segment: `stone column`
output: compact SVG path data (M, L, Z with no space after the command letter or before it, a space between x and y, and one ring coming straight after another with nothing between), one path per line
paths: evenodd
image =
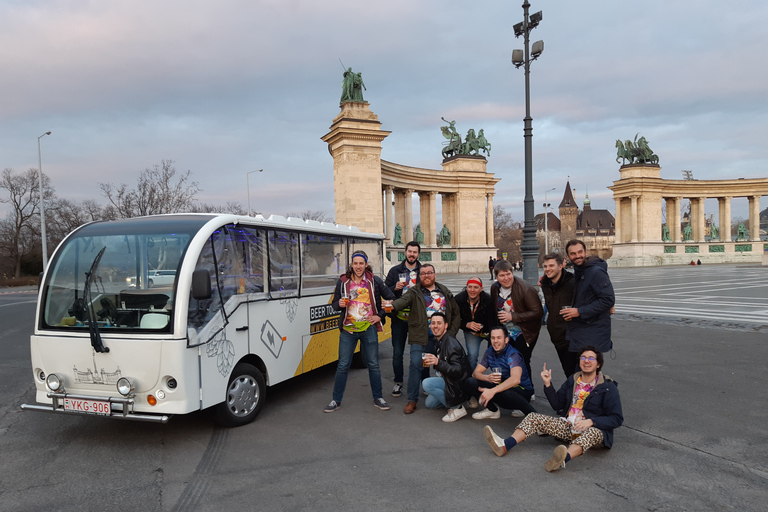
M455 209L456 201L456 193L441 193L442 199L442 215L443 223L447 225L452 234L452 240L451 245L455 247L460 244L459 234L456 229Z
M692 230L692 236L691 241L694 242L699 239L699 233L698 235L699 226L697 221L699 213L699 206L697 198L689 198L690 204L689 224Z
M674 210L673 215L674 229L670 229L671 235L672 240L676 243L680 242L682 238L681 227L681 207L682 197L674 197Z
M414 232L412 204L412 195L414 191L413 189L404 189L404 214L403 237L403 242L404 244L414 239Z
M386 227L385 236L388 240L388 244L392 244L394 237L394 229L393 204L393 186L385 186L384 201L385 221Z
M725 216L725 198L721 197L718 197L718 226L719 236L718 241L726 241L725 234L722 228L723 228L723 220Z
M680 228L675 229L675 220L674 211L676 208L676 198L670 197L665 198L666 210L666 222L669 232L671 242L675 242L679 239L676 238L676 232Z
M341 111L333 121L330 132L321 138L326 143L333 158L334 193L335 199L335 222L358 227L364 232L373 233L384 233L384 217L380 206L382 185L381 180L381 142L391 132L382 130L377 116L371 111L368 103L360 102L346 102L340 105Z
M697 241L702 242L706 242L706 223L705 202L706 198L702 197L698 199L698 215L697 219L698 229L698 236Z
M630 242L638 242L638 225L639 221L638 216L638 195L631 195L631 238Z
M422 231L424 234L424 247L436 247L436 221L435 196L435 192L419 192L420 206L420 222Z
M723 240L728 242L732 241L731 226L731 199L733 198L728 196L723 198L724 202L724 219L721 223L721 232L725 233Z
M406 237L405 228L405 191L402 189L395 189L394 194L395 206L394 210L395 216L393 230L396 225L399 224L401 229L401 236L403 245L411 239Z
M749 206L749 217L750 241L760 241L759 228L760 196L748 196Z
M614 233L614 237L615 243L623 243L622 236L623 233L621 228L622 216L621 212L622 200L621 196L614 198L615 202L615 214L614 216L615 220Z
M489 247L494 247L495 243L494 236L494 226L493 203L493 192L486 195L487 200L486 213L486 242Z

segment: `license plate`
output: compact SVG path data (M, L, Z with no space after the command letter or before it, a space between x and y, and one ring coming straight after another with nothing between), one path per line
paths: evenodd
M105 415L111 415L111 403L102 401L76 399L64 398L63 401L64 410L68 411L88 414Z

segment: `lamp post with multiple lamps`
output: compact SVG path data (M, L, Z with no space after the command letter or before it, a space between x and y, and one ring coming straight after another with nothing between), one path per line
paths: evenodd
M544 225L545 223L545 254L549 254L548 241L548 214L551 204L547 202L547 196L548 192L556 190L556 186L544 192L545 197L545 201L543 205L545 210Z
M540 11L529 16L529 0L524 0L523 6L524 16L523 22L514 25L515 38L524 35L524 50L514 49L512 56L512 63L518 68L524 65L525 87L525 102L526 114L524 120L525 159L525 186L523 239L521 246L521 250L523 257L523 277L530 285L535 285L538 280L538 257L539 247L536 238L536 229L534 219L534 201L532 191L532 120L530 113L530 82L529 78L531 62L539 57L543 51L543 41L537 41L529 48L529 34L542 21L542 12Z
M247 180L247 190L248 212L248 216L251 216L251 212L250 193L250 189L249 178L250 174L257 172L263 172L263 169L258 169L260 170L249 171L246 176Z
M41 228L42 251L43 267L43 272L46 269L48 260L47 251L47 241L45 220L44 203L43 175L41 161L41 150L40 139L45 136L51 134L50 130L37 138L38 143L39 177L39 198L40 206Z

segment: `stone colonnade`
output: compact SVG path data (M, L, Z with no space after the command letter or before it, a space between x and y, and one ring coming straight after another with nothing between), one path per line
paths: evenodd
M413 194L418 194L420 226L424 235L421 260L431 262L441 272L487 272L488 256L495 256L493 224L493 198L495 185L499 180L486 171L486 158L479 156L459 156L444 160L441 170L408 167L381 160L381 142L391 133L381 130L381 124L366 102L345 102L327 134L321 139L327 143L334 162L334 186L336 223L358 227L365 232L385 234L390 263L395 264L404 257L404 244L412 240L414 227ZM438 246L437 239L443 226L437 224L437 194L441 199L443 223L451 233L450 243ZM398 223L401 229L401 243L394 244L394 232Z
M761 261L764 250L759 229L760 197L768 194L768 179L704 180L665 180L660 178L660 165L633 164L621 166L621 177L610 189L614 192L615 210L615 233L614 254L610 261L613 266L641 266L655 264L689 263L690 259L715 262ZM740 197L747 197L749 202L748 240L733 240L731 233L731 200ZM718 237L709 236L707 229L704 204L707 198L716 198L718 202ZM684 199L689 199L691 204L689 223L691 231L687 238L682 229L681 205ZM662 200L666 206L669 240L663 240L661 205Z

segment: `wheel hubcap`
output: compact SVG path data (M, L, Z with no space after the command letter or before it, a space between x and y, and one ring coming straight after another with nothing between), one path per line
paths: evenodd
M229 408L233 415L240 417L246 416L252 412L256 407L260 398L258 385L254 378L247 375L236 377L231 383L228 392L227 401Z

